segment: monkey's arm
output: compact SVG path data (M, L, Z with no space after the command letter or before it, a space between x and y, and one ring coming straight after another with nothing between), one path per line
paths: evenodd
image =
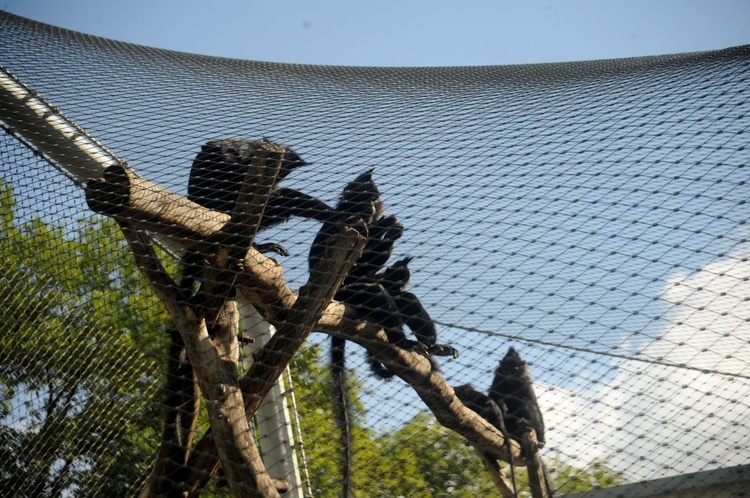
M266 205L262 220L259 229L263 229L277 225L285 221L294 216L325 222L335 221L338 213L321 200L293 189L287 188L279 188L273 192Z
M437 340L437 332L434 324L426 310L416 295L408 291L404 291L393 297L404 322L412 331L419 341L429 348L435 345Z
M419 341L426 346L429 353L436 356L453 356L455 359L458 355L458 351L450 346L437 344L437 333L435 325L433 321L417 296L409 291L401 291L394 299L400 313L404 322L412 331Z

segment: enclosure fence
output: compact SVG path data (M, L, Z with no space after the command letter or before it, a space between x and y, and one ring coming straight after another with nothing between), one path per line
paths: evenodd
M532 459L516 438L497 430L455 398L453 388L468 384L487 394L500 361L512 346L529 366L546 431L538 454L547 469L548 495L750 465L750 246L748 242L750 135L750 45L710 52L558 64L430 68L335 67L252 62L165 51L79 34L0 12L0 62L4 84L0 108L0 376L0 496L174 496L188 489L206 496L241 496L243 465L232 465L219 433L256 446L274 486L289 496L340 496L343 458L351 463L351 496L486 496L502 492L479 456L492 454L503 480L510 481L512 453L519 497L539 492L523 468ZM269 199L274 175L297 154L303 160L279 184L335 208L353 179L371 170L387 215L404 227L383 270L410 258L407 291L392 292L382 272L336 293L378 226L345 216L321 223L324 215L305 213L268 228L251 208L224 211L187 202L190 169L211 141L228 139L243 162L238 143L252 149L236 185L241 199ZM407 343L389 343L373 310L345 298L383 288L387 304L414 295L436 326L438 347L430 352L400 307ZM170 347L183 343L192 364L209 337L217 349L217 367L194 365L200 391L177 410L167 374ZM346 364L352 451L344 458L329 364L330 336L347 339ZM180 281L190 252L208 254L189 296L171 295L165 281ZM165 417L177 412L176 431L200 399L194 425L179 443L164 449ZM254 404L241 431L221 405L227 398L261 405L257 393L269 396L260 409ZM162 451L186 451L166 484L154 484ZM396 377L382 380L367 365L374 356ZM129 180L129 206L108 206ZM216 233L242 239L240 257ZM256 238L237 227L240 219L262 227ZM327 240L318 260L309 257L314 241ZM241 265L220 266L224 250ZM222 319L236 328L223 340ZM34 119L56 132L39 131Z

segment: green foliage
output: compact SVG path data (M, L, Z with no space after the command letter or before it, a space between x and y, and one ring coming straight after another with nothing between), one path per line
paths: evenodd
M585 468L576 467L564 464L557 456L548 466L552 471L553 479L557 484L557 489L559 494L566 494L580 492L589 490L593 488L605 488L623 484L627 481L622 474L616 472L601 459L595 459Z
M320 346L313 346L300 349L292 364L292 369L297 403L300 414L300 427L306 444L305 448L313 492L317 496L337 496L341 489L341 477L340 460L342 452L339 443L339 432L334 422L331 401L332 395L328 367L322 362ZM350 394L353 411L353 447L358 459L370 451L373 435L371 431L363 426L364 410L358 396L360 385L354 375L349 374ZM355 469L353 479L356 488L365 490L371 476Z
M161 307L142 281L116 224L110 221L88 220L74 237L65 234L62 228L36 219L20 227L12 215L15 204L9 186L0 185L0 400L0 452L9 457L0 459L0 495L11 495L10 490L21 490L24 496L57 496L75 489L76 494L121 496L133 492L129 487L141 480L158 438L159 422L146 415L154 411L153 401L161 382L161 367L155 359L162 357L163 344L156 339L166 320Z
M474 450L459 435L437 423L431 414L420 413L411 422L396 430L380 436L375 440L377 452L370 464L375 467L370 476L370 483L377 483L369 496L446 496L469 497L494 495L496 491L485 473L482 465ZM383 475L382 479L372 478L378 474Z
M351 393L355 410L353 422L354 456L353 476L355 496L367 497L378 496L448 496L469 497L493 495L496 491L474 451L460 436L435 422L432 414L420 414L408 424L393 431L379 435L364 425L364 412L357 395L361 387L354 374L350 373ZM341 488L340 458L341 452L338 442L338 430L332 421L331 396L328 370L321 360L320 347L304 349L294 360L295 387L313 492L317 496L339 496Z

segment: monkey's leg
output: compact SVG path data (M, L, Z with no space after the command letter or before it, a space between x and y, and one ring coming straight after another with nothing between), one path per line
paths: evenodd
M275 243L269 243L257 244L253 243L256 250L262 253L270 253L272 252L282 256L289 256L290 254L285 247L279 244Z
M444 356L451 356L455 359L458 355L458 351L450 346L437 344L437 331L433 321L417 296L410 292L404 291L394 296L394 300L404 323L410 328L419 342L425 346L427 355Z

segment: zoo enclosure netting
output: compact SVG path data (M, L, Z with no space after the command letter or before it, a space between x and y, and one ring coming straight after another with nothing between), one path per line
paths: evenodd
M748 392L750 371L747 201L750 48L634 59L522 66L462 68L371 68L304 66L219 59L146 48L78 34L2 14L2 65L131 165L142 176L177 193L185 193L190 165L202 144L214 138L269 138L292 147L310 164L292 173L284 183L333 204L351 178L371 167L386 206L406 227L393 253L413 257L411 286L437 323L440 341L460 350L458 359L439 359L441 372L451 386L469 383L486 391L498 361L512 344L530 365L548 433L543 454L551 468L581 468L592 481L599 465L630 481L750 463ZM9 131L0 148L3 194L0 380L2 384L2 480L25 474L21 495L36 490L131 494L143 484L159 438L161 388L165 348L151 334L165 330L158 302L138 285L140 277L111 227L90 215L82 190ZM384 383L368 374L360 347L348 347L348 365L357 375L359 440L389 448L390 466L419 474L419 453L428 454L440 433L429 421L414 425L415 416L426 409L410 387L398 379ZM449 454L433 481L387 479L375 462L384 456L355 446L355 477L382 495L475 492L483 475L464 482ZM280 258L288 284L296 289L306 281L308 250L319 224L294 219L259 236L285 246L292 256ZM296 399L302 425L328 407L316 365L328 353L313 348L291 366L305 395ZM301 431L317 495L334 488L336 455L330 432ZM325 335L312 334L310 344L326 345ZM558 487L572 474L560 472Z

